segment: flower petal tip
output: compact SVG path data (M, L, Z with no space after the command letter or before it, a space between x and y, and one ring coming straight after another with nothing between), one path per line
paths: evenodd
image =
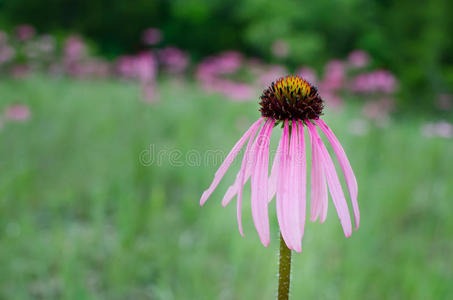
M200 201L200 206L203 206L208 199L207 192L205 191L202 195Z

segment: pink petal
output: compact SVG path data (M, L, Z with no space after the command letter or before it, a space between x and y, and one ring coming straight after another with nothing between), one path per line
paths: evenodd
M290 160L289 171L289 180L288 184L289 196L287 200L289 209L288 213L289 217L289 223L291 234L293 249L298 252L301 252L301 240L302 236L301 232L300 215L301 210L300 195L301 173L299 169L298 154L299 146L297 125L295 120L292 120L289 155Z
M223 162L215 174L214 179L209 188L205 191L201 197L200 201L200 205L204 205L207 200L215 189L235 158L238 154L242 148L244 144L251 134L254 129L255 128L260 126L263 119L261 118L255 122L247 131L236 144L232 149Z
M281 233L286 244L288 248L293 249L291 235L290 226L288 223L288 208L287 206L288 194L289 164L289 129L288 122L286 119L285 123L284 128L281 139L282 147L280 157L279 169L278 172L276 205L278 221Z
M251 174L251 172L254 167L254 161L248 159L255 154L252 153L252 151L256 151L256 144L258 139L255 139L255 137L258 127L254 129L254 130L250 136L249 141L247 145L246 151L243 158L240 171L238 172L234 183L229 187L222 200L222 206L226 206L238 192L248 180ZM241 172L246 172L243 174L242 185L241 183ZM245 159L245 164L243 163Z
M256 146L258 139L257 139L253 142L255 135L258 127L252 134L247 145L246 151L241 165L241 169L238 175L238 179L239 183L238 183L237 214L238 224L240 235L244 236L243 232L241 216L242 197L243 193L243 187L245 183L246 168L250 170L255 166L256 160L256 156L252 155L255 154L250 150L255 149L256 154ZM249 164L249 159L251 159L253 163ZM252 142L254 143L252 147Z
M354 214L355 226L356 230L359 226L360 218L360 214L357 199L358 192L358 188L357 181L349 161L342 146L332 131L322 119L314 120L324 133L328 139L331 144L339 162L345 177L346 181L349 191Z
M299 139L298 144L298 158L297 162L298 170L299 177L295 185L299 187L299 193L298 200L300 204L300 228L301 238L303 237L304 233L306 214L306 195L307 175L306 177L307 169L305 143L304 129L302 121L298 120L298 135Z
M258 151L256 155L257 161L251 176L251 187L252 191L251 196L252 216L261 241L264 246L267 247L270 241L269 230L268 205L267 197L268 193L267 187L268 171L268 161L270 137L273 125L275 121L271 119L267 121L263 127L265 128L263 136L260 134L257 139L260 139L257 144Z
M277 190L277 181L280 162L282 149L282 143L283 139L281 138L275 155L271 171L271 174L269 178L268 185L268 201L270 202L274 196Z
M344 231L346 237L350 236L352 232L352 227L348 208L338 176L336 172L335 167L326 148L325 147L317 131L315 126L308 120L306 120L309 130L309 134L312 135L312 140L318 148L321 154L321 159L324 169L326 173L327 181L330 192L332 198Z
M320 223L324 222L327 215L328 201L327 189L326 180L324 169L322 163L322 159L321 154L311 134L309 136L311 145L312 153L311 178L311 216L310 220L314 222L320 215ZM306 122L310 122L308 119Z

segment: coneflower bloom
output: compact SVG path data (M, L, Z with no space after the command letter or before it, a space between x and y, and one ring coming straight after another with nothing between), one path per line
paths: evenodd
M316 88L299 76L286 76L274 82L262 93L260 105L261 117L251 126L231 150L218 170L211 185L203 194L200 201L201 206L207 201L234 160L246 143L246 148L240 169L233 184L229 187L223 198L222 205L226 206L237 194L237 215L239 230L242 236L241 208L243 197L243 186L251 178L251 207L254 224L263 245L267 247L270 241L268 206L275 195L277 216L281 234L288 248L300 252L302 248L302 241L306 221L307 197L307 170L304 126L307 127L309 141L311 145L311 161L310 220L324 222L327 215L329 190L346 238L351 235L352 227L348 205L332 159L318 132L319 127L330 143L342 169L350 195L355 223L355 230L359 225L359 210L357 200L358 189L356 179L344 150L332 131L320 117L324 106ZM283 129L269 177L269 147L271 132L280 124Z

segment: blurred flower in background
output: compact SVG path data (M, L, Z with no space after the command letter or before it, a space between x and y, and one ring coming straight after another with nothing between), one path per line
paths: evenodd
M23 78L31 74L47 72L56 76L68 76L83 79L114 77L139 82L142 91L143 99L147 102L153 102L158 96L158 79L160 74L172 75L173 79L191 77L187 72L190 66L189 55L182 49L171 46L157 46L162 40L162 32L156 28L147 28L142 35L143 42L154 48L134 54L122 55L111 61L93 55L88 44L81 35L73 34L65 37L60 48L55 37L49 34L37 35L34 28L28 25L21 25L15 28L15 33L10 39L6 32L0 31L0 71L9 74L16 78ZM363 113L365 117L374 120L387 118L394 105L394 95L397 90L397 79L390 71L383 69L373 69L369 67L371 59L368 53L362 50L353 50L345 60L334 59L327 62L319 75L311 65L304 65L295 71L317 86L329 109L338 111L344 104L344 99L360 98L363 103ZM209 93L218 93L233 101L256 101L260 91L278 78L288 75L289 71L284 65L267 63L258 58L250 58L238 51L224 51L202 59L195 68L194 77L203 90ZM271 46L272 54L279 59L289 56L289 45L284 39L276 39ZM447 111L451 105L447 94L439 96L438 107Z
M33 26L27 24L23 24L16 27L15 32L16 36L19 41L23 41L31 39L35 34L35 30Z
M369 54L364 51L360 50L356 50L352 52L351 52L348 57L348 61L349 65L355 68L361 68L366 67L369 63Z
M31 113L29 107L23 104L14 104L5 108L4 113L3 112L6 121L24 122L28 120L31 116Z
M143 42L147 45L155 45L162 41L162 31L156 28L148 28L143 32L142 37Z
M442 120L442 121L423 124L420 129L422 136L429 138L439 137L448 139L453 137L453 125L450 123L444 120Z
M15 50L14 48L6 44L0 44L0 64L2 64L12 60L15 56L16 51Z
M173 47L166 47L158 51L158 55L159 61L165 71L172 74L177 75L182 75L188 66L189 60L187 53L186 53L180 49Z

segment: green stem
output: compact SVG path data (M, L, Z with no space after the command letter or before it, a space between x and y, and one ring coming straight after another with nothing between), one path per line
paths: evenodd
M281 234L280 235L280 247L279 270L278 294L278 300L288 300L289 298L290 279L291 267L291 250L287 246Z

